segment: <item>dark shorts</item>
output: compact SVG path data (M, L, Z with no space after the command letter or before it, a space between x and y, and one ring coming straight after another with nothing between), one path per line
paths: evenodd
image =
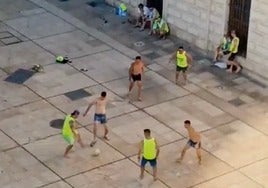
M142 156L141 164L142 168L143 166L144 168L148 161L152 167L156 167L157 163L157 160L155 159L150 160L146 159L143 157Z
M140 81L141 81L141 74L138 74L136 75L133 74L131 75L133 82Z
M94 117L94 122L97 123L103 124L107 123L106 115L104 114L95 114Z
M176 71L181 72L179 71L186 72L188 67L183 67L177 66L176 69Z
M193 142L192 140L188 140L187 145L189 145L191 147L196 148L196 146L198 142ZM202 147L201 146L201 143L199 143L198 148Z
M231 53L228 59L229 61L233 61L235 58L237 54L238 53Z

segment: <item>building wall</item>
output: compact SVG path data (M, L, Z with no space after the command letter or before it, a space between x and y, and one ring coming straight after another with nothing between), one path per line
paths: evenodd
M267 64L268 56L268 5L268 1L266 0L252 0L251 6L250 19L248 38L247 58L244 60L245 67L253 72L257 73L257 74L265 77L268 78L268 62Z
M228 13L227 0L164 0L166 11L165 9L164 15L171 26L172 32L179 37L205 50L213 50L223 35L225 30L226 24L226 18Z

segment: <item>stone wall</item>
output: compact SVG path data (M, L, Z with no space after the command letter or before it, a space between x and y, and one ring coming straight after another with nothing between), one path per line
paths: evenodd
M247 57L244 63L245 63L245 67L254 72L258 74L267 78L268 78L268 65L267 61L268 57L268 7L268 1L266 0L253 0L251 5L250 20L249 29L248 40Z
M181 38L195 45L204 50L208 50L209 51L214 50L216 45L218 45L219 41L223 34L226 28L226 20L228 13L228 5L227 0L164 0L164 8L165 6L164 16L167 20L171 27L171 32Z

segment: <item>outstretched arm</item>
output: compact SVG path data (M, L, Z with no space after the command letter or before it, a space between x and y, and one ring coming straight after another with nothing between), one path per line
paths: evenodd
M89 104L84 114L82 115L85 116L86 116L91 107L95 104L95 101L93 101L93 102Z

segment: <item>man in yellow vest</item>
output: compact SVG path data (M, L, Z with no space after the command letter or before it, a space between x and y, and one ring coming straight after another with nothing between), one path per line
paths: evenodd
M240 40L239 39L236 35L236 34L235 30L232 30L231 32L232 42L231 40L230 50L229 48L230 55L228 59L228 63L229 67L227 70L229 72L233 72L233 67L235 67L235 72L238 73L241 69L241 65L236 61L235 60L236 57L238 53L239 43Z
M187 75L186 73L189 66L191 66L192 58L184 49L183 46L180 46L177 51L173 54L169 61L169 63L174 59L176 58L176 74L175 81L177 85L178 83L178 81L180 72L182 72L183 78L184 79L182 83L182 85L185 85L187 80Z
M140 170L141 168L140 177L142 180L144 176L144 174L145 166L147 162L149 162L153 169L153 174L154 180L157 180L157 158L159 154L160 151L157 143L155 138L151 137L151 133L150 129L144 129L144 136L145 136L144 140L141 141L138 154L138 161L141 161L141 165ZM140 158L141 156L142 153L142 159Z
M78 132L76 125L76 120L78 117L80 113L78 110L73 111L75 112L70 113L72 114L66 116L64 122L62 130L62 134L65 141L69 144L66 149L64 155L64 157L68 158L68 156L67 156L69 152L72 148L75 141L76 140L83 148L83 144L79 133Z

